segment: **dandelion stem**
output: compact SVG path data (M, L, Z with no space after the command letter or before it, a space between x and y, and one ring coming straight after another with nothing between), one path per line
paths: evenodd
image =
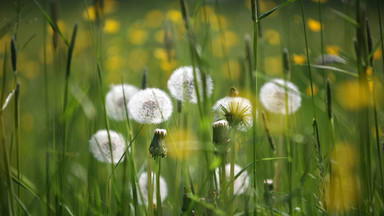
M158 157L158 168L156 178L156 192L157 208L157 214L158 216L162 216L162 205L161 200L160 185L160 181L161 165L161 157Z

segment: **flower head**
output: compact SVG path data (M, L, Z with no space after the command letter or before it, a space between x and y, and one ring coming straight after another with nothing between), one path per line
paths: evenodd
M127 119L126 118L126 106L130 100L133 96L135 94L140 90L134 86L126 84L122 84L124 85L112 85L110 91L107 93L106 98L106 111L109 118L113 119L118 121Z
M140 176L138 181L138 185L139 185L141 191L144 204L147 204L148 202L148 176L147 172L143 172ZM161 201L163 202L166 198L168 194L168 190L167 185L164 179L160 176L160 187ZM156 180L156 174L152 172L151 176L152 180L152 187L153 185L152 192L154 193L153 198L153 203L156 204L156 194L155 196L156 183L155 178ZM141 199L138 200L140 204L143 204Z
M167 94L163 91L159 89L155 88L149 88L140 91L133 96L128 104L129 113L132 118L139 123L144 124L158 124L169 119L173 111L172 101Z
M286 99L288 103L288 114L291 114L297 111L301 105L301 97L299 92L297 86L292 83L288 81L284 81L283 79L275 79L266 83L261 87L259 95L260 95L260 100L264 107L269 111L273 113L282 114L286 114ZM287 100L285 97L287 93Z
M167 130L165 129L156 129L154 135L153 139L150 146L149 151L152 157L155 159L159 156L164 157L168 156L167 155L167 148L165 144L165 139L167 134Z
M248 99L240 97L224 97L216 102L212 108L215 114L215 121L224 119L228 121L229 126L236 128L241 131L245 131L253 125L252 112L252 104Z
M113 163L117 163L124 154L126 149L126 146L124 138L122 135L111 130L109 131L110 137L110 143L109 141L108 134L107 130L99 130L93 135L89 141L89 148L94 157L101 162L108 163L112 163L111 155L112 154L113 159ZM112 153L111 154L111 149L112 149Z
M197 93L196 93L194 77L193 72L193 66L184 66L186 67L181 67L175 70L168 80L168 88L172 96L176 99L180 101L188 101L192 103L197 103ZM195 67L196 77L198 84L200 97L202 98L203 92L203 87L202 78L199 70ZM213 83L211 77L208 75L206 75L206 87L207 95L211 97L213 90Z
M244 170L235 180L234 183L234 194L237 195L243 194L246 190L249 184L249 177L247 173L248 172ZM231 163L230 165L229 163L225 165L225 174L228 181L229 183L230 179ZM238 175L242 169L243 168L236 164L234 164L234 176ZM217 182L219 182L219 177L218 179L219 173L219 169L217 168L216 170ZM219 183L218 186L220 185Z

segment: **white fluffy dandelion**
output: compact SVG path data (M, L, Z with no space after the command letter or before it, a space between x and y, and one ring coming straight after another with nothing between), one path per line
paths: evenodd
M117 163L124 154L126 149L126 144L123 136L120 134L116 132L111 130L109 131L110 135L111 146L109 143L108 133L107 130L99 130L93 135L89 141L89 149L95 158L101 162L108 163L112 163L111 156L111 151L110 151L112 148L113 163Z
M139 92L139 89L134 86L126 84L122 84L124 85L111 85L111 90L107 93L106 98L106 111L109 118L119 121L127 119L126 118L126 107L128 103L135 93Z
M238 178L235 179L234 184L234 194L237 195L243 194L246 190L249 184L250 179L246 170L243 171ZM229 163L225 165L225 173L227 181L228 183L230 180L230 176L231 166ZM234 176L236 176L242 169L243 168L236 164L234 164ZM217 167L216 172L216 178L218 183L218 187L220 185L219 180L219 170Z
M252 110L252 104L248 99L240 97L224 97L216 102L212 108L213 112L215 113L214 117L215 121L222 120L224 119L228 121L230 127L234 127L241 131L245 131L253 125Z
M149 88L140 91L133 96L128 104L129 113L132 118L139 123L144 124L158 124L169 119L173 111L172 101L167 94L163 91L159 89L155 88Z
M138 182L142 195L143 200L145 205L149 204L148 203L148 176L147 172L143 172L140 176ZM162 202L166 199L168 194L168 190L167 185L164 179L160 176L160 188L161 200ZM156 196L156 174L152 172L151 177L152 181L153 203L155 204L157 203ZM139 204L143 204L141 199L139 199Z
M269 111L273 113L282 114L286 114L286 99L288 103L288 114L291 114L297 111L301 105L301 97L297 86L292 83L288 81L284 81L283 79L275 79L271 81L266 83L261 87L259 95L260 95L260 100L264 107ZM287 100L285 97L287 93Z
M180 101L188 101L192 103L197 103L197 94L196 92L193 71L193 66L184 66L176 69L170 77L168 81L168 88L172 96L176 99ZM195 68L196 74L196 78L198 83L200 98L203 98L203 84L200 72L197 68ZM206 86L207 96L211 96L213 91L213 85L212 78L208 75L206 75Z

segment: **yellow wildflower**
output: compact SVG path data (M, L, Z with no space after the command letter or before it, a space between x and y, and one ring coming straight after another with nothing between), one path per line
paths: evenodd
M333 45L329 45L325 47L325 50L327 54L331 54L338 55L340 54L341 48L339 46Z
M269 44L274 45L279 45L280 41L280 36L278 32L274 30L270 29L267 29L265 33L265 37Z
M311 31L315 32L319 32L321 30L321 26L320 22L317 21L313 19L309 18L307 21L308 26Z
M152 28L161 27L162 24L164 19L164 13L159 10L150 10L146 15L146 22L149 27L154 27Z
M292 57L293 62L298 65L300 65L304 64L306 59L305 56L306 55L298 54L293 54Z
M117 20L111 19L106 19L104 26L104 32L112 34L119 32L120 28L120 24Z

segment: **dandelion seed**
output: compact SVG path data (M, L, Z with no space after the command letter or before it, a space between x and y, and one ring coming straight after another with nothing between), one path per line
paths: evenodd
M288 114L291 114L295 112L300 108L301 104L301 97L299 92L297 86L292 83L288 81L284 81L283 79L275 79L263 85L260 90L260 100L264 107L269 111L273 113L282 114L286 114L286 99L288 103ZM287 93L287 100L285 97Z
M144 124L158 124L165 121L169 119L173 111L172 101L167 94L163 91L159 89L155 88L149 88L140 91L132 97L128 104L129 113L132 118L139 123Z
M147 172L143 172L140 176L138 182L142 195L143 200L139 199L139 204L143 205L143 201L145 205L148 203L148 176ZM164 179L160 176L160 187L161 201L164 202L164 201L167 197L168 193L168 190L167 185ZM152 192L156 191L154 190L156 187L156 181L154 181L156 178L156 174L152 172L151 177L153 181L152 182L152 187L153 185ZM155 204L157 203L156 198L156 196L153 196L153 203Z
M252 112L252 104L248 99L240 97L224 97L216 102L212 108L213 112L216 113L214 117L215 121L222 120L224 119L228 121L230 127L236 128L241 131L245 131L253 125Z
M192 103L197 103L197 94L196 92L193 71L193 67L189 66L184 66L186 67L181 67L175 70L168 80L168 88L172 96L176 99L182 101L188 101ZM211 77L208 75L206 75L206 87L207 95L211 97L213 90L213 83ZM203 98L203 88L201 75L199 70L195 68L196 74L196 78L198 83L200 98Z
M243 194L246 190L249 184L249 177L247 173L248 172L244 170L235 180L234 183L234 194L237 195ZM225 174L228 181L230 181L230 179L231 163L230 165L229 163L225 165ZM242 169L243 168L236 164L234 164L234 176L237 176L240 172ZM218 183L219 181L218 175L219 177L219 170L217 167L216 171L217 181ZM220 186L219 182L217 186Z
M100 130L92 136L92 137L89 141L89 148L94 157L101 162L108 163L112 163L111 156L111 151L110 151L112 148L113 163L117 163L124 154L126 149L126 146L124 138L122 135L116 132L111 130L109 131L111 144L109 142L108 134L107 130Z
M127 119L126 118L126 107L131 98L138 92L139 92L139 89L134 86L126 84L122 84L124 85L113 85L111 86L111 90L107 93L106 98L106 111L109 118L119 121ZM125 96L125 101L124 99Z

